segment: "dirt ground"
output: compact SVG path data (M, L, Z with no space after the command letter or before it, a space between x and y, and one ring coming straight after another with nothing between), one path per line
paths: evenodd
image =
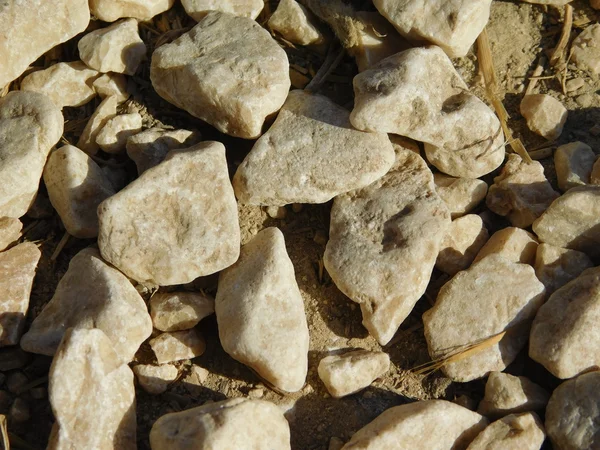
M416 400L438 398L457 401L468 407L475 407L483 395L484 381L453 383L438 373L425 377L412 374L411 369L429 360L420 317L431 305L439 288L447 279L441 272L434 272L427 294L420 300L391 343L382 349L391 356L392 367L385 376L360 393L341 399L331 399L318 377L316 367L321 358L329 352L353 348L381 349L361 324L360 309L337 289L320 265L328 233L330 208L329 204L288 206L286 219L273 220L259 207L239 206L243 244L265 226L278 226L285 235L287 250L295 268L297 280L304 299L310 333L309 372L306 385L300 393L283 395L271 389L253 372L227 355L220 346L215 317L208 317L197 326L207 341L207 351L200 357L179 363L180 378L163 395L150 395L136 388L139 449L149 449L148 434L155 420L166 413L201 405L206 402L247 395L272 401L283 408L290 423L293 450L327 450L332 437L347 441L352 434L389 407ZM506 108L511 116L510 127L529 150L544 147L546 141L528 130L518 110L520 100L541 55L546 55L557 43L562 25L562 10L519 2L494 0L488 28L494 62ZM579 139L600 152L600 81L568 65L567 79L580 78L586 83L577 91L563 94L558 78L546 78L538 82L536 92L552 94L568 108L569 118L561 138L552 147ZM146 126L161 125L200 130L206 139L215 139L226 143L231 174L250 149L253 143L224 136L182 111L171 106L156 95L149 82L149 67L146 63L128 85L135 95L123 108L141 110ZM70 239L55 261L51 257L64 233L60 220L55 214L49 217L25 219L26 239L40 242L43 255L35 282L28 319L30 323L50 299L72 256L94 241ZM53 420L47 399L34 400L27 392L24 396L31 408L31 420L21 424L10 424L10 432L26 442L12 441L15 448L45 448ZM194 24L183 12L179 4L174 9L154 19L154 26L142 26L141 33L151 52L156 45L173 39ZM353 59L346 57L321 91L347 107L352 105L351 80L356 71ZM528 377L551 390L559 383L523 352L506 372ZM73 144L97 104L92 102L84 107L65 110L66 124L65 140ZM467 57L455 61L457 68L475 94L485 100L484 90L478 82L476 54L472 51ZM573 38L584 28L598 21L600 13L589 8L588 0L575 0ZM323 60L323 53L285 46L291 61L314 72ZM23 370L32 382L44 386L51 358L32 355L30 361ZM67 61L77 59L76 46L69 42L37 62L44 66L56 60ZM110 160L108 165L116 174L129 180L135 177L135 166L124 158ZM182 288L192 290L202 289L214 295L218 278L213 276L198 280ZM192 364L205 368L210 373L202 384L191 383L188 377ZM132 364L154 362L152 353L145 343ZM507 224L499 218L489 214L487 223L493 231ZM542 161L550 181L555 182L551 157ZM548 69L541 75L552 76L554 70ZM40 212L49 206L40 200ZM147 299L151 292L140 287ZM483 178L490 183L495 173ZM278 1L271 1L272 11ZM485 211L482 204L476 212ZM366 6L371 2L357 2Z

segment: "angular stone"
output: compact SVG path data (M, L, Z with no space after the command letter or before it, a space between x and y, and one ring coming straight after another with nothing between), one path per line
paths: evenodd
M187 14L198 22L204 18L210 11L218 11L252 19L256 19L264 7L264 0L182 0L182 4Z
M531 321L544 300L545 289L542 283L537 279L531 266L513 262L499 255L491 255L472 265L468 270L457 273L452 279L443 286L439 293L434 307L423 314L424 329L430 355L433 360L443 358L502 333L507 332L500 341L482 348L477 352L461 360L448 363L442 367L442 371L454 381L465 382L486 376L490 371L502 371L512 362L526 343Z
M18 344L25 324L25 317L28 309L30 297L37 266L41 253L35 244L28 242L24 242L0 254L0 347Z
M90 12L99 19L106 22L113 22L121 18L134 18L140 21L146 21L163 12L171 8L176 0L90 0Z
M523 450L539 450L544 442L546 436L544 430L543 425L538 416L532 412L528 412L521 414L512 414L492 423L483 430L468 447L467 450L512 450L516 449Z
M137 134L142 130L142 119L141 114L137 113L124 114L118 115L108 119L105 124L96 135L96 142L101 149L108 153L118 153L126 149L126 145L128 138Z
M152 324L144 301L127 278L102 260L98 251L93 248L86 248L73 257L65 274L58 284L54 296L32 323L30 329L21 338L21 347L26 351L50 356L54 355L64 334L68 328L83 329L99 328L110 340L121 361L128 363L133 357L141 344L152 333Z
M572 53L571 60L580 70L586 70L593 74L600 74L600 24L596 23L586 27L573 41L571 49Z
M267 401L236 398L213 403L208 403L202 406L179 412L164 415L155 422L150 433L150 442L152 450L182 450L196 448L212 448L222 450L240 450L245 449L266 450L270 449L291 450L289 424L280 409L275 405Z
M324 40L324 36L315 24L316 20L310 11L300 4L295 0L281 0L276 9L269 19L268 24L269 28L277 32L287 40L295 44L302 45L318 44Z
M153 53L150 77L156 92L167 101L214 126L221 132L243 138L254 139L260 136L265 118L280 109L286 99L290 86L289 65L286 53L279 46L267 30L251 19L214 11L207 14L194 28L171 43L161 46Z
M68 233L78 238L92 238L98 236L98 226L97 207L102 201L116 193L115 189L100 167L85 153L74 146L66 145L53 152L50 156L44 170L44 180L51 203L58 213Z
M522 229L513 227L509 227L495 232L481 249L475 258L474 262L477 262L490 255L494 254L499 255L512 262L533 265L535 260L538 243L534 235Z
M526 96L521 100L520 109L521 114L526 120L528 128L533 132L549 140L555 140L561 135L563 127L567 120L568 112L561 102L547 94L531 94Z
M127 91L127 82L126 78L122 73L104 73L93 82L92 86L95 92L103 99L112 96L116 96L117 102L122 103L129 98L129 94Z
M559 188L564 192L574 187L585 185L590 183L590 178L596 157L595 153L589 146L582 142L575 142L565 145L559 146L554 153L554 160Z
M70 449L114 449L133 450L137 449L136 436L136 423L135 394L132 371L112 347L110 339L99 329L77 329L69 328L66 332L51 365L49 379L49 398L56 421L52 431L47 450Z
M426 289L443 239L450 224L449 212L435 191L431 172L422 158L408 149L398 153L396 163L386 175L365 188L336 197L331 211L330 236L324 255L325 267L338 288L352 300L360 304L363 317L363 324L382 345L388 343Z
M215 273L233 264L239 256L240 236L237 206L229 178L224 146L218 142L206 141L184 150L171 152L164 161L157 166L148 170L118 193L101 203L98 209L100 229L98 244L104 257L130 277L138 281L162 285L171 285L188 283L199 277Z
M584 253L578 251L566 249L542 243L537 248L534 267L538 278L546 287L547 296L551 294L559 288L577 277L585 270L594 266L590 258Z
M434 180L436 191L448 208L451 214L453 220L473 210L486 196L488 190L488 186L483 180L466 178L457 178L439 173L434 173Z
M168 364L157 366L149 364L139 364L133 367L133 372L137 379L140 386L148 393L157 395L164 393L167 389L169 384L176 380L179 372L175 366Z
M150 305L150 312L154 327L159 330L164 331L177 331L189 329L195 326L204 318L214 313L214 299L206 294L202 293L184 292L157 293L151 298Z
M435 265L441 271L451 276L455 275L456 273L469 267L481 249L489 238L488 232L480 216L472 214L453 220L442 242L438 256Z
M137 19L129 18L115 23L107 27L98 29L87 34L81 38L78 44L78 48L81 60L90 67L102 73L111 72L123 73L129 75L134 75L139 65L146 58L146 47L139 35Z
M294 268L286 250L283 234L275 226L261 231L249 242L242 247L239 260L220 274L215 306L221 344L226 352L235 359L249 366L267 381L283 391L295 392L303 388L307 374L309 341L308 329L304 309L304 303L294 275Z
M96 141L97 136L107 123L111 119L115 117L117 113L118 97L114 96L111 96L104 99L98 106L88 121L77 143L77 147L90 155L95 155L100 148Z
M201 334L193 328L188 330L163 333L157 337L149 341L151 347L159 364L163 364L171 362L194 358L203 354L206 348L205 342Z
M20 238L23 225L19 219L7 217L0 217L0 252L5 250L8 246Z
M387 173L394 161L394 150L387 136L382 133L368 133L354 130L349 121L349 112L323 96L296 90L290 93L274 124L256 143L235 174L233 184L236 195L241 203L274 206L281 206L293 203L324 203L340 194L367 186Z

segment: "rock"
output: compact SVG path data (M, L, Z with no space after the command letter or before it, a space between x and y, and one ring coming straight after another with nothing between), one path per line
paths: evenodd
M554 153L554 160L559 188L564 192L574 187L585 185L590 183L590 178L596 157L594 151L587 145L581 142L575 142L565 145L559 146Z
M561 248L542 243L537 248L534 267L538 278L546 287L547 296L551 294L559 288L577 277L585 270L594 266L590 258L584 253L578 251Z
M600 9L600 0L590 0L590 4L592 8L596 9Z
M147 364L139 364L133 367L133 371L141 387L148 393L157 395L164 393L167 389L169 384L173 382L177 378L178 374L177 368L169 364L158 366Z
M499 255L512 262L533 265L535 260L538 243L534 236L525 230L513 227L509 227L495 232L481 249L475 258L474 262L478 262L489 255L495 254Z
M0 348L0 372L8 372L6 371L22 368L28 364L31 358L29 354L24 352L21 348L17 347L10 347L6 348Z
M389 408L374 420L356 432L342 450L360 449L369 450L378 450L398 448L399 443L406 449L423 450L428 449L447 450L465 448L486 426L488 422L484 417L463 407L444 400L425 400Z
M59 108L47 97L39 93L19 91L11 91L0 101L0 165L0 216L19 218L25 214L35 198L47 156L51 149L59 140L63 132L64 120ZM3 9L0 13L0 23L2 23ZM2 52L0 43L0 55Z
M15 394L19 394L22 390L22 388L28 384L30 380L23 372L18 371L10 374L6 381L6 386L9 392Z
M29 305L30 295L38 262L41 256L41 252L36 245L30 242L24 242L0 254L0 347L18 344L25 324L25 318Z
M137 20L131 18L119 21L107 27L98 29L87 34L80 39L78 47L81 60L90 67L102 73L111 72L123 73L129 75L134 75L140 64L146 57L146 46L139 36Z
M597 158L592 168L592 171L590 175L590 183L596 185L600 185L600 158Z
M448 210L435 192L432 174L421 157L407 149L398 153L396 163L386 175L365 188L336 197L331 211L330 236L324 255L324 265L337 287L352 300L360 304L363 317L363 324L383 346L388 343L426 289L443 239L450 224Z
M565 382L555 389L546 408L546 430L552 444L553 448L569 450L585 450L597 447L600 436L600 407L600 372L594 371Z
M104 99L98 106L88 121L77 143L77 147L90 155L95 155L100 148L96 141L97 136L107 123L111 119L115 117L117 113L118 97L114 96L111 96Z
M281 206L292 203L325 203L337 195L366 186L385 175L394 162L394 150L387 136L382 133L366 133L353 129L349 121L349 112L326 97L299 90L290 93L274 124L256 143L249 154L238 168L233 180L234 192L241 203L258 205Z
M559 195L552 187L544 175L544 168L539 162L535 161L528 163L516 154L510 154L506 163L499 176L494 178L494 184L489 188L486 203L490 210L499 215L507 217L513 226L523 228L529 227L550 205Z
M182 292L157 293L150 299L150 311L154 327L159 330L164 331L177 331L189 329L195 326L204 318L214 313L214 299L204 293Z
M285 207L286 206L271 206L265 208L265 212L272 218L275 219L284 220L287 215L287 211Z
M545 408L550 396L546 390L522 376L517 377L509 374L493 371L490 374L485 387L485 395L483 399L480 403L477 411L484 416L495 418L505 416L509 414L523 413L529 411L541 411Z
M5 250L8 246L20 238L23 225L19 219L8 217L0 217L0 252Z
M92 86L97 95L104 99L111 96L116 96L117 103L123 103L129 98L129 94L127 90L127 82L126 78L122 73L104 73L93 82Z
M324 41L324 36L315 24L316 20L310 11L300 4L295 0L281 0L278 5L275 11L268 20L268 27L272 30L277 32L290 42L300 45L318 44Z
M573 0L519 0L526 3L548 5L562 6L571 2Z
M380 377L388 371L390 366L390 358L386 353L380 352L374 352L366 350L356 350L339 355L335 355L327 356L320 361L318 367L318 374L330 394L335 398L340 398L358 392L367 387L376 379Z
M181 129L179 130L168 130L157 128L151 128L127 138L126 148L128 156L135 162L140 176L146 170L157 165L162 162L168 153L172 150L191 147L202 141L200 133Z
M239 260L220 274L215 306L221 345L230 356L255 370L261 377L283 391L294 392L301 390L307 376L309 337L303 300L295 278L293 265L287 254L283 234L277 228L271 227L263 230L242 247Z
M206 348L205 340L194 328L188 330L162 333L157 337L149 341L151 347L159 364L163 364L176 361L194 358L203 354Z
M113 22L121 18L134 18L142 21L146 21L163 12L171 8L176 0L89 0L91 13L99 19L106 22Z
M102 260L97 249L86 248L73 257L65 274L58 284L54 296L32 323L30 329L21 338L21 347L26 351L50 356L54 355L64 334L68 328L83 329L99 328L110 339L121 361L127 363L131 361L142 342L152 333L152 323L143 300L127 278Z
M49 98L61 109L66 106L78 107L84 105L95 97L96 93L91 85L100 75L97 71L89 68L82 61L75 61L66 63L63 62L55 64L47 69L36 71L26 76L21 82L21 90L36 92L44 94Z
M434 178L435 188L437 193L444 202L450 211L453 220L466 214L473 210L486 196L488 188L487 184L483 180L466 178L456 178L440 173L435 173Z
M467 270L458 273L440 289L434 307L423 314L425 335L432 360L439 360L478 344L503 332L508 332L500 341L494 343L463 359L445 364L441 370L453 381L465 382L486 376L490 371L502 371L514 360L518 353L526 344L531 321L544 300L545 290L543 284L539 282L532 267L525 264L516 263L498 255L490 255L473 265Z
M467 269L471 264L480 250L486 242L489 236L488 232L480 216L471 214L453 220L442 242L438 256L435 265L441 271L451 276L462 270Z
M555 291L540 309L533 322L531 330L529 350L530 357L541 364L556 377L563 379L572 378L583 372L597 369L600 365L600 333L595 326L600 312L600 267L586 269L581 275Z
M530 94L523 97L520 106L520 113L526 120L528 128L533 132L543 137L548 140L556 140L561 134L568 115L567 110L561 102L547 94Z
M210 11L218 11L252 19L256 19L265 6L263 0L182 0L182 4L187 14L199 23Z
M118 153L126 149L126 145L128 138L137 134L142 130L142 116L137 112L135 113L118 115L108 119L105 124L96 135L96 142L101 149L108 153Z
M98 244L103 257L130 277L140 282L162 285L171 285L188 283L199 277L215 273L233 264L239 256L240 236L237 206L229 178L224 146L218 142L206 141L184 150L171 152L164 161L157 166L148 170L122 190L99 205L98 212L100 229Z
M51 203L58 213L68 233L78 238L95 238L98 234L98 219L96 211L98 206L102 201L116 193L111 182L104 174L103 170L85 153L72 145L65 145L51 154L44 170L44 180Z
M210 12L191 30L169 44L161 46L153 52L150 77L156 92L167 101L214 126L221 132L243 138L254 139L260 136L265 119L280 109L286 98L290 87L289 66L287 55L265 29L251 19L218 12Z
M111 341L100 329L71 329L67 330L52 362L49 378L49 398L56 421L52 431L47 450L68 449L115 449L132 450L136 449L136 423L135 394L132 371L113 348Z
M212 448L222 450L243 450L247 449L264 450L272 449L283 450L291 450L289 425L283 414L277 406L267 401L236 398L208 404L184 411L164 415L155 422L150 433L150 443L152 450L181 450L195 448Z
M571 49L572 53L571 60L580 70L586 70L593 74L600 74L600 24L596 23L585 28L573 41Z
M539 450L542 446L546 437L542 423L537 415L532 412L528 412L521 414L512 414L505 417L492 423L481 432L469 446L466 450L511 450L515 449L526 450Z
M4 30L0 45L0 61L4 61L0 67L0 86L4 86L18 77L33 63L46 52L56 46L70 39L86 29L90 20L90 14L87 0L58 0L50 2L42 0L5 0L0 11L0 28Z
M24 422L28 421L31 417L30 410L28 403L21 397L16 398L11 407L9 413L10 418L16 422Z

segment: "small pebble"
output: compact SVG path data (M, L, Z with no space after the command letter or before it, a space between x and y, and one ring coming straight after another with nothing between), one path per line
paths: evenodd
M581 88L585 85L585 81L581 78L575 78L567 81L565 86L567 92L573 92Z
M533 94L525 96L521 102L520 107L521 115L525 118L528 128L532 131L548 140L553 140L558 138L561 134L568 115L567 110L562 103L551 96L547 94Z
M266 212L269 216L270 217L274 219L285 219L287 212L285 206L270 206L265 208Z
M162 333L157 337L149 341L149 343L156 356L158 363L162 364L182 360L194 358L203 354L206 347L205 341L198 331L194 329L173 332L169 333Z
M16 422L25 422L29 420L31 416L30 415L30 409L28 403L18 396L13 403L10 409L9 414L10 418Z

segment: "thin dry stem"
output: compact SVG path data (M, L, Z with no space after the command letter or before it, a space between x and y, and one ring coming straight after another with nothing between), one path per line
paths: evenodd
M525 96L533 93L539 79L547 79L544 77L540 77L543 71L546 60L545 56L541 56L538 61L536 68L530 78L529 77L530 81L525 93ZM555 78L553 76L547 78Z
M565 7L565 16L562 30L560 38L558 43L550 59L550 63L553 67L563 60L564 52L567 46L569 41L573 23L573 8L568 3Z
M10 450L10 443L8 435L7 424L7 420L5 415L0 415L0 450Z
M59 242L51 257L51 261L55 261L58 257L60 253L69 240L70 235L67 231L65 233Z

